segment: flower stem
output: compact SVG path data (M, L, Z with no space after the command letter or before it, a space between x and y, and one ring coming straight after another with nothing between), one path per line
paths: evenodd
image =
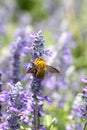
M87 121L84 126L83 130L86 130L87 125Z
M35 75L36 74L32 74L33 78L32 79L31 85L31 89L33 96L32 97L34 102L32 102L33 110L33 130L39 130L40 128L40 119L41 115L40 112L42 108L41 108L39 104L40 100L39 101L37 97L40 93L41 95L42 90L42 86L41 83L42 79L37 79ZM42 58L44 49L44 41L41 30L40 32L39 32L35 35L34 36L34 40L32 44L33 48L32 52L31 53L31 65L29 65L33 67L34 65L34 61L38 56L38 58Z
M38 110L38 104L36 100L35 109L35 116L34 114L35 120L35 124L36 130L40 129L39 128L39 123L40 125L39 121Z

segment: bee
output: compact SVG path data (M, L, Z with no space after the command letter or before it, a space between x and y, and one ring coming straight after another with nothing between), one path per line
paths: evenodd
M44 78L47 71L51 73L60 73L60 71L53 67L46 64L46 61L42 59L36 58L34 61L34 66L33 67L28 69L27 72L27 73L31 73L35 74L36 78Z

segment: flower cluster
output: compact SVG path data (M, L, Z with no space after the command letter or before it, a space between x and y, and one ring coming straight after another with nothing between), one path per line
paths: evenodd
M82 83L84 86L82 90L82 93L80 94L83 100L82 106L78 109L78 113L83 121L84 125L83 126L83 130L86 130L87 128L87 78L84 78L80 81L82 81Z
M19 123L17 122L20 122L20 118L19 114L26 109L26 103L27 99L25 98L23 88L21 83L19 82L18 82L14 85L10 85L10 90L8 100L8 105L7 110L8 116L7 120L10 128L14 130L21 128L20 127Z
M33 129L33 130L37 130L39 129L41 130L46 129L44 125L41 123L40 118L44 115L43 106L43 102L46 101L51 102L51 99L47 96L43 96L43 91L42 82L43 78L36 78L36 76L33 72L30 76L31 77L30 88L27 89L25 85L23 89L23 87L20 81L22 80L23 83L25 83L21 78L20 74L21 74L20 70L21 66L21 62L20 58L22 54L22 51L24 54L26 50L25 50L26 48L30 49L30 53L31 61L28 67L28 69L33 67L34 66L34 62L37 57L41 59L43 55L44 53L45 55L44 46L44 41L41 30L38 33L29 35L29 33L26 37L25 34L19 36L16 42L15 42L11 45L12 47L12 65L13 69L11 69L12 73L12 75L11 82L7 84L7 88L10 88L10 90L1 92L2 90L1 73L0 76L0 113L2 117L2 107L1 103L3 103L7 104L7 108L5 111L5 117L4 117L0 127L0 129L5 130L10 130L8 129L17 130L21 129L23 123L24 124L28 125L26 126ZM31 38L31 46L33 47L30 47L29 43ZM50 51L46 52L49 53L49 52Z
M71 130L73 129L82 130L86 130L87 128L87 78L82 78L81 81L82 85L83 89L82 87L82 92L77 94L77 95L74 100L72 106L72 111L70 117L70 119L74 122L70 125L72 126Z

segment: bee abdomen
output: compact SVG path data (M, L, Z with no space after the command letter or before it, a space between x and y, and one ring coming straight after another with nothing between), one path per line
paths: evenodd
M36 77L39 78L44 78L46 71L45 69L39 70L41 69L39 69L36 74Z

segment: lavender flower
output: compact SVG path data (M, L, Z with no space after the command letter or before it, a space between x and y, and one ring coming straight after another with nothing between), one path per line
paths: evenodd
M7 120L9 125L9 128L13 129L11 130L16 130L20 128L20 127L19 123L20 119L19 115L22 110L26 109L26 102L24 102L24 97L23 88L20 82L18 82L14 85L10 85L11 89L10 87L9 97L7 110L8 116Z
M74 111L73 112L73 118L76 120L77 124L76 126L75 124L75 128L79 130L81 129L82 130L86 130L87 128L87 78L82 78L81 82L82 82L84 86L82 90L82 93L79 93L76 98L73 104L73 106L72 106ZM83 125L83 129L82 127Z
M40 103L40 99L39 101L38 96L40 93L41 95L42 89L41 83L42 79L37 79L35 75L33 73L33 76L31 84L31 88L33 101L32 106L33 110L32 114L33 112L33 123L32 121L33 125L33 130L37 130L40 129L40 125L41 127L40 122L40 118L41 116L43 103ZM44 52L43 48L44 50L44 40L42 34L42 33L40 30L38 33L34 35L34 42L32 43L33 49L31 55L31 61L30 66L31 68L34 64L34 60L38 57L38 58L42 58L42 56Z
M0 125L0 130L9 130L8 126L9 126L7 121L1 124Z
M14 43L13 44L13 49L12 47L13 53L13 70L12 79L14 84L18 83L17 82L21 80L20 77L20 58L22 49L25 45L25 41L24 41L23 37L18 37L17 41Z
M83 87L82 97L83 97L84 104L82 108L79 108L82 110L81 115L82 119L86 120L85 121L84 127L83 130L86 130L87 128L87 87L85 87L87 86ZM83 83L87 84L86 81L86 79L84 79Z
M13 75L12 73L13 77L12 75L13 79L13 82L14 84L18 82L19 80L20 82L20 51L21 47L19 39L15 44L14 42L15 48L14 46L13 59Z
M38 57L38 58L42 58L43 53L44 51L43 50L44 46L44 42L43 37L41 31L39 32L35 35L34 36L34 41L32 47L33 45L33 49L31 53L31 61L30 66L31 68L34 64L34 60ZM42 79L37 79L33 73L33 77L31 85L31 89L34 95L38 94L39 92L40 94L41 88L41 83Z
M7 102L8 98L8 92L6 91L2 91L2 85L1 78L2 74L0 72L0 122L3 126L3 121L5 124L4 119L4 115L3 117L4 113L2 112L4 112L2 108L3 108L2 105ZM6 114L6 113L5 112L5 114ZM3 129L4 129L4 128L3 127Z
M11 51L13 55L12 56L12 64L11 62L12 66L12 70L13 68L12 73L12 79L14 84L21 80L22 78L22 81L25 76L21 73L21 71L22 68L25 69L24 67L25 67L27 63L25 62L27 62L26 60L27 58L25 59L26 54L31 52L32 50L31 44L30 44L32 40L31 36L30 35L29 36L30 32L26 32L26 29L22 28L20 29L18 29L16 33L16 38L17 38L15 42L12 43L10 49L11 47Z

